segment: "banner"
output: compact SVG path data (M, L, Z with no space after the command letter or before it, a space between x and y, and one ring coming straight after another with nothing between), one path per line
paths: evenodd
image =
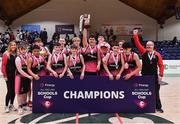
M74 25L56 25L55 28L56 32L58 32L60 34L74 34Z
M133 33L133 31L135 28L139 30L139 34L143 34L143 28L142 24L103 24L101 30L102 28L102 33L105 34L108 32L113 32L114 35L127 36L131 36Z
M180 72L180 60L163 60L164 66L164 73L167 74L178 74L179 76Z
M21 28L21 30L31 32L32 31L36 31L40 33L40 25L22 25Z
M139 77L135 77L127 81L123 80L124 79L110 81L107 77L93 76L89 76L82 80L77 77L73 80L67 77L61 79L48 76L39 78L41 79L33 82L33 113L77 113L75 112L82 113L112 113L116 112L129 113L151 113L155 112L155 97L154 84L155 82L152 76Z

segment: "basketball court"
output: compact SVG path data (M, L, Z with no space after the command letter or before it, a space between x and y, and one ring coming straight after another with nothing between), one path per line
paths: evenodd
M59 39L63 38L66 43L66 50L70 48L72 40L76 36L83 39L82 35L84 27L89 30L87 38L92 34L97 42L99 36L104 36L105 40L103 41L110 43L114 41L122 42L127 41L134 43L133 34L133 30L137 29L140 42L145 46L146 41L153 41L156 49L161 55L163 59L163 63L161 67L164 65L165 75L163 78L165 84L161 85L160 96L164 113L146 113L142 114L122 113L93 113L89 114L87 113L83 114L79 113L46 113L36 114L31 111L25 111L24 115L19 115L17 111L6 113L4 112L5 104L5 96L7 92L7 86L1 72L0 73L0 124L12 123L13 124L23 124L28 123L32 124L37 123L53 124L64 123L74 123L78 124L83 123L100 123L123 124L180 124L180 75L180 0L100 0L23 0L3 0L0 4L0 71L1 69L2 56L8 45L9 41L15 40L18 44L22 41L26 41L30 47L37 37L38 38L43 41L44 45L50 50L55 42L59 42ZM133 43L133 47L132 51L139 54L139 51ZM18 108L17 99L15 97L15 107ZM153 59L148 56L151 61ZM98 73L96 69L94 73ZM129 107L126 103L125 107ZM122 106L118 103L117 105ZM70 109L69 106L66 108Z
M180 94L180 89L179 91L180 83L180 77L173 77L168 76L162 80L168 83L168 85L165 85L161 86L161 96L164 113L160 114L161 113L149 114L127 114L119 113L119 117L117 117L114 113L110 114L99 114L101 113L92 114L89 118L88 114L79 114L78 119L77 118L75 113L69 114L53 114L49 113L45 114L32 114L31 112L27 112L23 115L18 115L17 112L5 113L4 112L4 100L6 92L6 88L5 83L3 78L0 79L0 85L1 89L0 92L1 96L0 107L0 117L1 123L17 123L15 124L24 123L76 123L77 119L80 123L105 123L122 124L120 123L127 124L144 124L165 123L176 124L180 123L179 116L180 118L180 110L179 106L180 102L180 96L177 94ZM17 103L15 105L17 108Z

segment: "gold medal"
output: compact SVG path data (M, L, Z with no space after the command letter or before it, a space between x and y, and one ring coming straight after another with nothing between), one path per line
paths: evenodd
M152 60L154 56L154 51L150 54L149 52L148 55L150 61L150 64L152 64Z

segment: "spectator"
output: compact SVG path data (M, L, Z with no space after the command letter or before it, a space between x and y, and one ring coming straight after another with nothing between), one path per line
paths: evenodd
M176 45L178 42L178 40L176 36L175 36L172 41L172 45Z
M15 40L15 36L13 32L12 32L8 35L10 35L10 41L11 41Z
M47 44L48 34L46 30L46 28L44 28L44 30L40 32L40 37L42 40L45 46Z
M58 32L55 32L52 37L52 39L55 43L56 42L58 41L60 37Z

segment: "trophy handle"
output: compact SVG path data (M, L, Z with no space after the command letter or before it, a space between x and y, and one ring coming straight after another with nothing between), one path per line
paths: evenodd
M85 15L81 15L80 18L79 29L81 33L83 29L84 16Z

